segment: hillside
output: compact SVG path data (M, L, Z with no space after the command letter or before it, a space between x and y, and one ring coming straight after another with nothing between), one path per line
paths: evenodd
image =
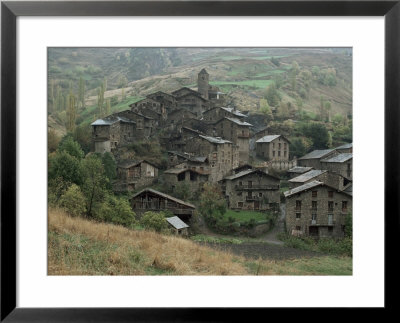
M68 216L65 212L58 209L49 208L48 243L48 275L55 275L333 275L351 275L352 269L351 258L343 257L324 256L280 261L247 259L227 252L223 252L200 245L190 240L168 235L163 235L148 231L133 230L119 226L91 221L81 218L75 218Z
M71 86L73 91L77 92L80 77L85 81L86 107L95 106L97 102L97 89L106 78L107 85L106 98L116 97L121 102L124 95L128 98L121 108L127 108L128 104L158 90L169 92L184 86L196 87L197 74L202 68L206 68L210 75L210 83L219 87L231 97L231 104L244 111L259 111L261 99L265 98L267 87L273 83L277 85L277 91L281 102L289 103L294 109L318 113L322 100L331 104L331 116L338 115L347 116L352 114L352 60L351 49L309 48L305 49L293 48L50 48L48 57L50 86L58 87L65 96ZM50 108L50 114L56 122L62 125L63 116L54 116ZM48 93L54 93L54 88Z

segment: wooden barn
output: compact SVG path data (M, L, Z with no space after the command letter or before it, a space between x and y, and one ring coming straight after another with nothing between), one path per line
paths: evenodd
M164 193L155 190L153 189L147 188L134 195L131 199L131 206L134 212L139 215L145 212L150 211L160 212L161 211L167 210L171 212L175 215L179 217L183 221L189 221L192 216L196 206L186 202Z

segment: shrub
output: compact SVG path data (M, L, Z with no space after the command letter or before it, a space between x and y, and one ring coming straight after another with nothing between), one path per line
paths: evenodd
M105 200L101 205L97 213L97 217L102 220L116 224L132 227L136 225L135 214L132 210L128 202L125 198L121 197L116 197L112 195L108 195Z
M167 228L167 222L165 216L166 215L162 212L156 213L158 212L147 211L149 212L144 213L140 221L140 225L144 226L145 228L150 230L154 230L157 232L165 231Z
M85 198L80 188L76 184L72 184L67 190L61 197L59 203L60 206L65 209L66 212L72 216L83 216L86 211L86 206L85 208L86 202Z

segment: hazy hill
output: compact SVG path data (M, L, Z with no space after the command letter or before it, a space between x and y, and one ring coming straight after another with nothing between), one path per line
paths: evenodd
M273 83L279 85L278 94L283 102L290 102L294 108L317 113L322 101L331 103L331 114L352 115L352 57L351 49L339 48L219 48L50 48L49 53L48 70L50 82L59 85L66 93L71 85L76 92L80 77L85 80L87 106L95 105L97 101L97 88L106 78L107 82L106 97L126 95L136 100L152 92L159 90L170 92L183 86L196 87L197 73L205 67L210 75L210 83L218 86L232 98L230 103L242 110L259 111L260 101L265 96L266 88ZM293 81L293 66L299 67ZM328 74L334 76L334 80L325 78Z

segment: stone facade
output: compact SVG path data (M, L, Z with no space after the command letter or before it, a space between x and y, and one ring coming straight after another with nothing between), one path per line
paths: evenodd
M352 162L353 156L352 158L352 153L341 153L337 155L336 156L324 159L321 160L321 169L325 169L330 171L330 172L338 174L350 180L352 179Z
M93 149L96 152L102 153L108 151L108 152L112 151L118 147L131 143L134 139L136 132L136 122L124 117L120 117L116 115L112 115L105 118L97 120L91 124L92 128L92 142L94 146Z
M277 161L289 161L289 142L284 136L280 135L268 135L261 138L256 141L256 155L268 161L272 160Z
M209 75L205 69L203 69L199 72L198 77L198 82L197 80L198 87L198 91L205 99L209 99L208 93L209 87Z
M319 181L314 181L285 192L286 202L286 228L289 234L302 236L323 237L344 237L344 232L345 219L352 209L352 196L345 192L337 190Z
M198 135L198 136L188 139L185 146L185 152L191 153L197 156L203 156L208 159L210 166L209 182L216 182L222 179L225 175L229 174L232 169L238 167L239 165L238 149L232 142L217 137L213 137Z
M197 117L201 117L202 116L204 111L206 111L209 107L209 105L208 100L204 99L198 92L192 91L187 91L187 92L182 90L183 94L179 93L176 100L177 100L177 104L178 108L183 108L188 110L194 113Z
M238 146L239 156L239 164L244 164L248 163L249 157L249 129L252 125L246 122L241 121L235 118L224 117L215 123L215 128L217 135L221 137L231 141Z
M187 185L188 189L192 192L200 191L205 183L208 182L209 171L205 170L201 171L196 169L195 167L191 168L180 168L177 167L166 170L163 174L165 182L169 184L173 188L183 184Z
M147 95L147 98L151 99L159 103L161 109L165 109L167 113L171 111L177 107L176 98L172 95L161 91L157 91L157 92Z
M167 120L167 124L170 129L180 129L184 124L185 120L191 119L196 117L196 114L186 109L182 108L178 108L168 114Z
M151 185L158 176L158 168L154 165L146 161L127 161L117 164L117 181L113 182L113 187L115 191L130 191L138 189L147 186Z
M267 210L271 209L275 210L279 209L280 199L280 181L279 179L260 170L250 169L238 173L224 178L222 182L222 189L228 202L228 208L233 209L262 210Z

